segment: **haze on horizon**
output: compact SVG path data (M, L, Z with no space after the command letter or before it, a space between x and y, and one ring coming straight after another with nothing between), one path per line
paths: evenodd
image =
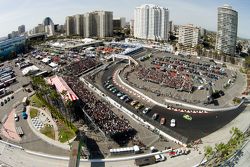
M232 6L234 10L238 11L238 36L244 38L250 38L250 33L248 29L250 26L249 17L250 19L250 13L248 9L250 5L250 1L242 0L219 0L221 1L213 0L208 1L192 0L187 1L185 0L148 0L150 1L142 0L101 0L83 1L77 0L73 1L67 0L55 0L51 1L47 0L40 1L30 0L0 0L0 24L1 26L0 37L7 36L7 34L17 30L18 26L24 24L26 27L26 31L31 29L38 24L42 23L43 19L48 16L52 19L55 24L64 24L66 16L99 10L104 10L113 11L114 17L126 17L127 22L128 20L133 19L133 15L135 7L145 4L154 4L168 8L170 12L170 20L173 20L174 24L185 24L190 23L213 31L217 31L217 8L226 4L228 4Z

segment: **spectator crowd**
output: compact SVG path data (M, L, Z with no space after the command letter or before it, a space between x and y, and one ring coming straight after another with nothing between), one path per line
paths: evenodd
M64 79L67 83L78 96L82 101L85 105L85 111L91 118L98 127L108 136L112 137L118 134L125 134L125 136L131 132L134 132L134 130L129 123L129 121L124 118L121 118L117 116L114 112L109 109L109 107L95 97L93 93L86 89L84 85L79 79L72 77L64 77Z
M83 74L85 71L90 69L98 65L99 64L99 60L98 62L97 60L93 58L87 57L88 58L81 59L77 61L72 63L64 68L64 70L65 74L70 75L75 75L77 76Z
M164 72L153 67L151 68L147 68L139 67L137 73L138 78L143 80L163 85L169 87L177 89L181 91L183 91L192 92L193 88L193 85L188 75L179 75L179 73L173 71L167 72L169 71Z

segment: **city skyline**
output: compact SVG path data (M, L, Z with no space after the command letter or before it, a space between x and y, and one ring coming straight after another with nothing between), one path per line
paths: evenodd
M42 22L45 17L51 17L55 24L65 24L65 16L100 10L113 11L114 17L126 17L127 22L131 19L133 19L134 8L143 4L155 4L169 9L170 13L170 20L173 20L174 24L182 25L190 23L196 26L200 26L213 31L217 31L217 8L226 4L231 5L239 14L239 23L238 36L244 38L250 38L250 33L247 31L250 23L246 21L250 16L250 13L247 8L250 4L250 2L241 0L241 3L235 0L225 1L227 0L217 1L214 0L206 2L195 0L191 0L187 2L183 0L167 0L149 1L141 0L133 1L133 3L128 3L128 1L122 0L117 1L111 0L107 3L103 1L96 0L86 3L78 1L73 3L67 0L59 0L49 1L47 0L40 2L33 3L33 0L18 0L13 3L13 1L8 1L0 0L0 13L1 17L0 20L1 28L0 37L5 36L12 31L17 30L18 26L24 24L28 31L38 24Z

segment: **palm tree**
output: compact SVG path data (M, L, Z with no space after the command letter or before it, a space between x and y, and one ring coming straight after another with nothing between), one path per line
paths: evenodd
M205 149L205 155L207 158L207 159L211 157L214 153L214 151L212 147L210 146L205 146L204 151Z

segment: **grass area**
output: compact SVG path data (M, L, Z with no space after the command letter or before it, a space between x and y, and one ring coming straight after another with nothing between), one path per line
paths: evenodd
M247 74L247 69L243 68L241 68L238 70L242 73Z
M45 105L42 100L41 101L37 95L33 95L30 99L30 103L32 106L36 106L36 107L40 108L44 106L45 106Z
M41 107L43 106L47 108L51 113L53 118L57 119L58 120L57 124L59 133L59 141L63 143L66 142L74 137L75 137L75 133L77 130L77 129L73 124L66 120L62 114L58 111L58 109L46 102L46 100L42 97L39 96L39 94L37 95L33 95L31 98L31 104L35 104L33 105L37 107Z
M30 117L33 118L37 116L38 114L38 110L34 108L30 108Z
M40 131L41 133L52 139L55 139L55 133L53 127L51 127L47 125L45 125Z
M59 136L59 140L61 143L65 143L66 142L74 137L75 137L75 132L66 125L64 124L66 123L60 122L56 125L58 125Z

